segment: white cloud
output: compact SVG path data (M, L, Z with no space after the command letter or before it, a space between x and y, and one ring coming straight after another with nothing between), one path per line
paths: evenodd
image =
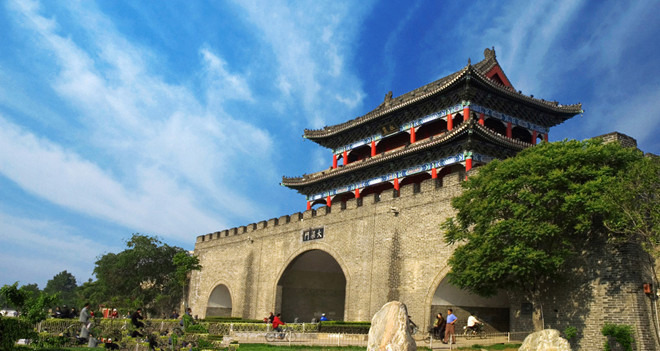
M0 172L26 190L53 203L96 217L115 222L133 228L150 230L168 236L182 239L188 235L191 230L222 225L219 221L198 209L190 190L181 187L163 172L153 167L140 167L135 175L139 180L138 189L128 189L96 165L72 152L23 130L0 116L0 149L5 150L0 155Z
M584 3L583 1L569 0L555 1L545 0L533 2L519 1L500 8L491 25L487 29L483 37L478 39L497 45L496 50L505 55L499 55L498 59L507 72L515 87L521 90L526 94L537 94L547 92L547 88L553 85L540 78L542 74L559 68L563 69L565 62L558 55L554 49L562 45L556 40L569 29L568 25L573 20ZM487 13L483 15L492 15Z
M12 150L0 156L0 172L33 194L70 209L140 230L180 239L222 228L236 216L249 217L262 206L238 185L246 173L261 173L266 179L275 178L276 168L271 160L276 152L270 134L258 126L233 117L224 111L223 102L230 99L251 102L253 98L247 79L231 70L227 63L208 47L200 48L200 75L204 89L200 98L187 86L167 83L155 73L159 62L148 49L136 46L117 33L110 21L84 3L68 3L88 39L85 47L59 31L56 20L43 17L35 2L17 2L12 5L28 33L33 33L38 48L54 58L52 87L63 101L79 112L70 124L75 143L64 146L12 122L12 116L0 116L3 150Z
M284 98L288 99L293 108L302 109L310 128L318 128L326 124L338 123L346 119L347 107L351 109L359 104L364 95L358 82L351 72L346 72L345 62L351 57L345 57L346 53L352 52L350 40L355 32L363 11L368 8L368 4L359 6L336 2L322 3L318 2L289 4L279 1L262 2L254 1L245 1L237 3L247 12L249 21L263 32L264 39L273 50L277 61L277 86ZM337 90L345 91L347 96L356 96L360 101L339 100L335 98Z
M209 83L209 87L207 93L207 100L209 104L222 102L228 99L253 100L252 95L247 82L244 78L239 75L232 74L226 70L227 63L219 57L211 52L207 47L200 51L205 63L205 74Z
M0 255L0 283L9 284L19 280L21 285L26 284L37 283L44 289L46 281L65 269L76 277L79 285L92 275L93 264L98 256L107 252L119 252L120 248L101 245L88 237L72 234L76 229L58 222L45 220L21 218L0 212L0 245L3 249Z

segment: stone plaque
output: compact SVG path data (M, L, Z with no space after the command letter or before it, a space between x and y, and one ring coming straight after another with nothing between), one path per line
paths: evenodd
M302 240L303 242L322 239L324 238L324 229L325 228L322 227L318 228L313 228L307 229L302 231Z

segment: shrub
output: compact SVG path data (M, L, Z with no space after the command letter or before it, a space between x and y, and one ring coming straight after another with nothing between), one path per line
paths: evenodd
M572 339L577 336L577 328L572 326L571 326L564 328L564 334L567 340L568 338L568 340Z
M187 332L185 333L208 333L208 331L203 325L199 324L193 324L195 325L190 325L186 327L185 331Z
M26 321L16 318L12 318L0 317L0 349L5 350L9 350L13 349L15 344L18 340L23 338L28 339L36 338L37 335L32 325Z
M607 337L611 337L622 346L624 350L629 351L633 351L632 345L634 341L633 334L633 330L631 326L627 325L621 325L606 323L603 327L601 331L603 335ZM605 343L605 350L610 351L611 347L608 339Z

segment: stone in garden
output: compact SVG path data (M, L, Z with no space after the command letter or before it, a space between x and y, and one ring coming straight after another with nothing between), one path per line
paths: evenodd
M392 301L387 303L373 316L369 333L367 351L412 351L416 350L416 344L409 331L408 324L408 315L406 305L397 301Z
M527 336L518 351L571 351L570 345L568 341L560 336L560 331L553 329L548 329L533 333Z

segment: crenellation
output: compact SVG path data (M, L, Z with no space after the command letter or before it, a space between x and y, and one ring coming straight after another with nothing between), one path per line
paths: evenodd
M403 197L406 196L410 196L414 195L415 191L414 190L414 183L408 183L410 184L406 184L400 187L400 191L399 196Z
M301 214L303 214L302 220L311 219L311 218L316 216L316 210L314 209L309 209L311 210L307 210Z
M292 216L288 215L284 215L284 216L279 217L278 223L282 224L282 225L290 223L291 221Z
M393 189L387 189L389 190L384 190L384 191L380 193L380 200L378 201L388 201L393 199L394 198L395 190Z
M436 187L437 179L428 179L423 181L422 181L420 185L420 192L423 193L430 192L436 190Z
M441 187L449 188L453 188L451 187L458 186L465 178L465 173L464 171L460 171L458 172L454 172L447 175L443 178L443 186Z
M219 239L241 234L257 232L269 228L276 227L284 227L283 231L289 230L288 227L304 219L309 220L309 219L318 218L332 214L332 207L322 206L318 208L270 219L248 224L248 225L236 227L215 232L211 234L198 236L196 243L202 243L207 242L213 239ZM395 197L395 189L390 189L386 190L379 194L373 193L357 198L353 198L340 202L334 203L333 207L340 207L334 210L338 213L355 210L363 206L376 206L381 202L387 202L396 199L403 199L416 196L417 194L414 190L415 184L407 184L402 186L399 192L399 196ZM437 179L429 179L422 181L419 187L421 193L434 193L433 196L439 199L451 198L457 194L456 187L449 187L460 183L465 173L461 172L449 173L444 177L445 181L444 186L436 188Z

